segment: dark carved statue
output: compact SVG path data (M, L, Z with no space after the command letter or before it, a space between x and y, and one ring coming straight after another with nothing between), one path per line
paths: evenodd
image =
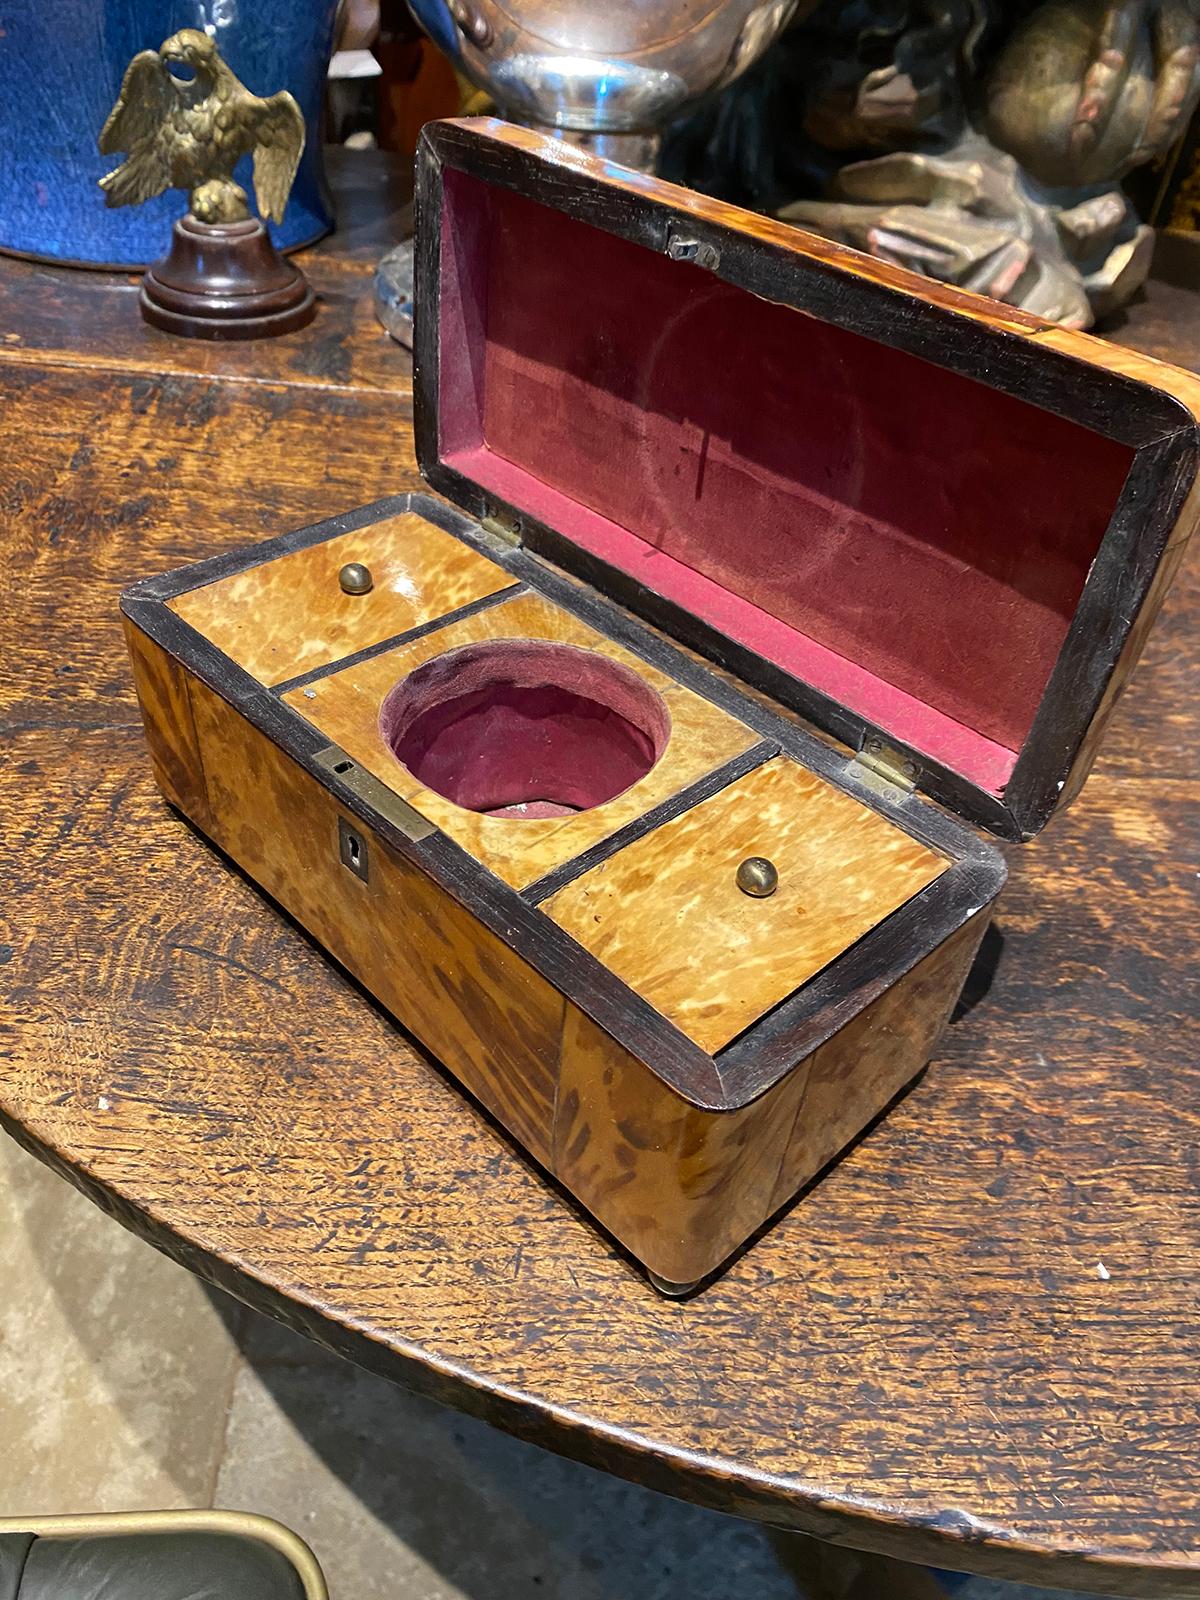
M1200 0L1044 0L1031 4L1008 0L824 0L795 24L740 89L671 134L665 149L666 173L752 204L938 279L989 294L1069 325L1085 327L1129 298L1147 274L1152 238L1119 185L1128 171L1161 155L1185 129L1200 90Z

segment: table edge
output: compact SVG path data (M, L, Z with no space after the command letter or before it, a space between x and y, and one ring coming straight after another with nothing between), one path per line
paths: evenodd
M739 1467L727 1459L664 1446L648 1437L544 1402L536 1396L399 1340L392 1342L335 1310L291 1293L259 1275L249 1263L219 1253L153 1215L150 1210L82 1168L0 1105L0 1129L121 1225L200 1278L365 1370L548 1450L656 1492L830 1543L905 1561L1013 1581L1153 1600L1181 1600L1200 1595L1200 1560L1169 1552L1146 1552L1029 1538L955 1507L925 1516L892 1503L834 1497L816 1484Z

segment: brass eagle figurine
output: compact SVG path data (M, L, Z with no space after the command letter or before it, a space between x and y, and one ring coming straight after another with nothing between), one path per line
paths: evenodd
M119 96L99 136L99 150L105 154L128 152L128 159L99 181L108 206L140 204L170 188L187 190L192 217L207 223L239 222L250 218L246 193L233 179L233 168L244 155L252 153L255 196L262 215L281 222L305 141L305 121L295 98L285 90L262 99L247 90L222 59L214 42L204 32L188 28L175 33L156 50L145 50L134 56L125 73ZM194 78L184 82L171 71L172 63L193 70Z

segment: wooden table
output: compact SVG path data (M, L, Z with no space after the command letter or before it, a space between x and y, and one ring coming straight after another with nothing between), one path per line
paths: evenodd
M1200 1595L1200 1090L1195 933L1200 886L1200 591L1195 560L1177 585L1083 800L1038 843L1013 852L1014 877L958 1018L922 1083L713 1287L692 1302L668 1303L312 944L160 801L151 781L118 628L117 595L127 581L414 486L407 359L373 325L369 271L395 205L377 163L341 170L355 191L354 226L306 262L324 303L313 328L273 343L227 348L175 342L138 322L133 281L0 261L0 513L3 519L4 980L0 1115L7 1130L124 1222L211 1280L368 1367L545 1445L667 1492L843 1543L915 1560L1115 1593ZM1200 363L1200 313L1186 292L1157 287L1119 336Z

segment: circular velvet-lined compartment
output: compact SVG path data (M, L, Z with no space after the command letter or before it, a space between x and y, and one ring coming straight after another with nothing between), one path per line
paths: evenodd
M670 735L670 717L662 697L628 667L575 646L525 639L501 639L462 646L425 663L397 684L384 699L380 714L380 733L397 758L423 785L468 810L515 818L551 817L589 809L616 797L649 772L664 751Z

